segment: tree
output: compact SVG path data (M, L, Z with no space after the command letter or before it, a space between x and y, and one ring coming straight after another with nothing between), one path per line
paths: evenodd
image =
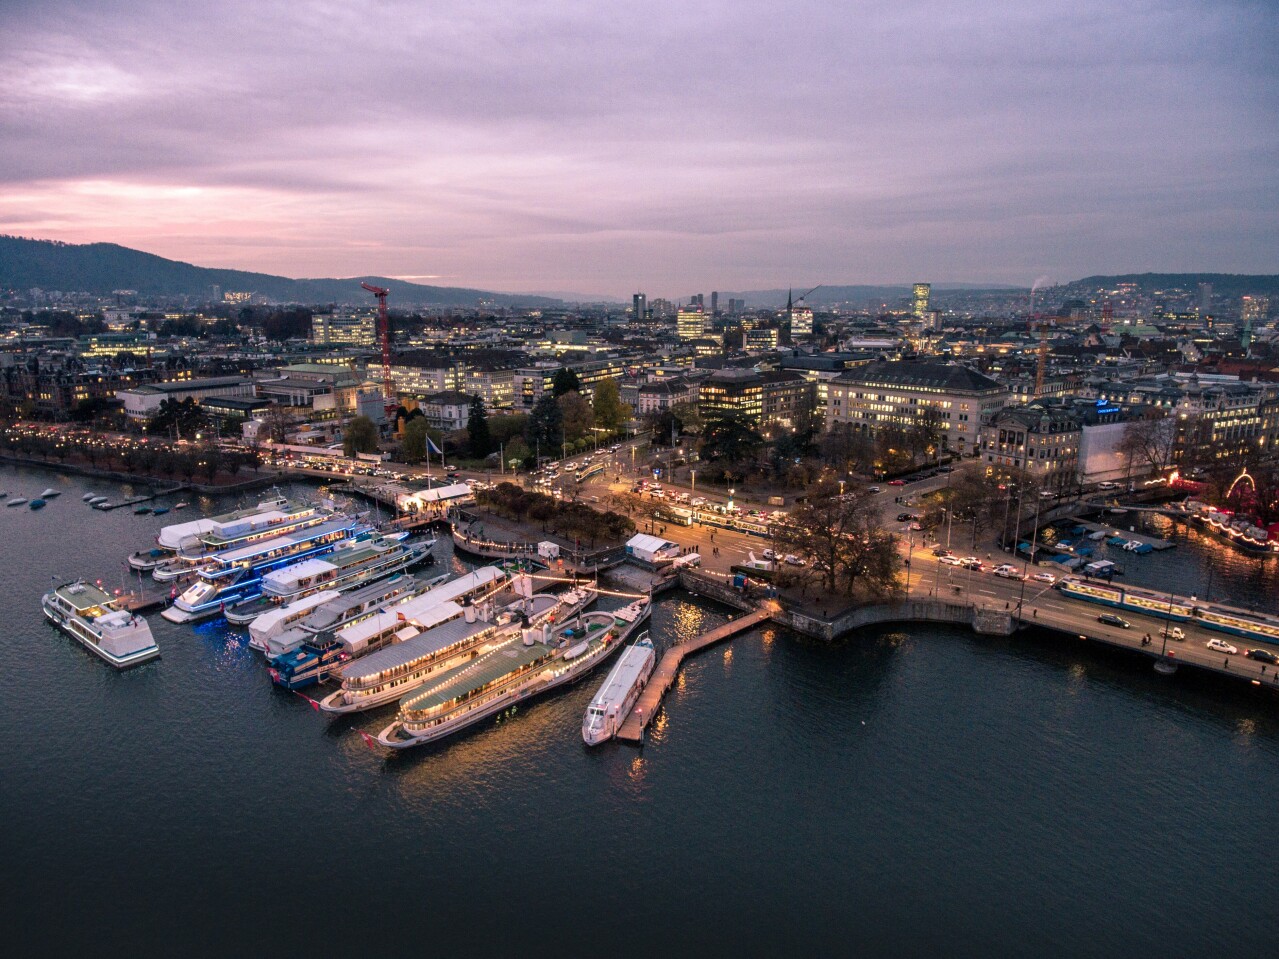
M701 454L704 459L726 465L734 465L753 460L766 443L747 416L736 412L720 412L715 417L708 420L703 436Z
M359 453L371 453L377 451L379 443L379 434L376 426L368 416L356 416L347 425L343 440L343 452L346 457L353 457Z
M534 406L528 419L526 439L530 447L544 449L549 453L558 451L562 437L563 417L559 406L554 396L544 395Z
M580 391L581 387L580 380L575 372L567 368L562 368L556 372L553 381L553 397L557 398L571 391Z
M705 428L705 420L697 403L689 401L672 405L670 411L680 423L679 431L694 434L700 433Z
M478 394L473 396L470 405L467 426L471 456L481 458L488 455L492 448L492 443L483 401Z
M1177 437L1177 423L1173 418L1164 416L1159 418L1147 418L1130 421L1125 425L1123 433L1116 448L1127 460L1130 475L1158 474L1171 464Z
M506 461L505 466L511 469L514 464L522 464L530 458L532 454L528 446L521 437L516 436L507 443L503 450Z
M425 418L420 417L407 421L402 433L401 450L406 460L411 463L416 463L426 458L428 429Z
M513 438L524 435L528 421L528 414L513 414L496 416L489 420L488 425L492 444L502 443L508 445Z
M622 403L618 384L616 378L606 378L595 385L593 401L594 422L596 426L609 431L620 430L630 418L630 410Z
M778 544L814 561L813 569L827 592L851 595L858 583L875 595L884 595L895 585L900 561L895 539L884 527L877 506L872 499L854 495L840 496L838 483L826 476L813 487L804 502L791 511L787 523L774 528Z
M575 441L583 437L591 427L593 419L591 408L586 399L578 391L569 391L560 396L557 401L561 413L563 434L566 441Z

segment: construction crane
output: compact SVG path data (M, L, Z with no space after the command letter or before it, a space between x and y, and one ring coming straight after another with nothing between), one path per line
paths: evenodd
M383 393L389 410L395 407L395 395L391 378L390 367L390 328L387 304L389 290L362 281L361 285L364 290L374 294L378 301L378 328L382 359Z

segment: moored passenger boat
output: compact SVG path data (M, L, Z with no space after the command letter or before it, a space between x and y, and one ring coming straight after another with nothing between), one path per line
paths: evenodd
M656 662L654 647L646 631L634 644L625 650L610 672L604 683L588 705L583 719L582 730L583 740L589 745L599 744L613 738L626 719L651 675Z
M649 602L646 597L626 608L623 616L605 612L586 613L571 623L542 631L521 630L521 636L494 643L472 662L456 664L417 691L401 698L397 719L380 732L376 741L390 748L401 749L441 740L505 709L581 677L617 650L648 616Z
M415 620L397 609L400 626L395 643L360 658L342 669L342 687L321 702L323 710L342 713L364 710L392 702L461 661L481 655L492 643L503 642L519 630L535 630L577 613L596 598L595 590L579 589L557 596L534 594L504 605L488 601L462 606L450 602Z
M312 608L308 613L297 619L282 617L279 609L264 614L250 624L250 646L267 653L269 640L287 631L299 631L306 635L314 635L326 631L335 631L373 615L386 606L399 602L404 602L449 579L449 574L443 574L427 582L425 586L411 574L396 574L388 578L332 597Z
M45 594L42 600L43 613L49 620L115 668L125 668L143 663L159 655L159 649L144 618L122 608L117 600L95 585L77 581L59 586Z
M160 614L167 620L177 623L190 622L218 615L234 603L257 596L261 590L262 577L272 571L309 557L320 556L332 551L339 543L366 528L355 517L332 516L326 522L285 535L259 541L215 554L200 571L194 583L175 600L174 604Z
M401 571L428 559L431 542L409 543L399 539L375 536L354 538L341 544L325 556L308 558L265 574L260 595L228 607L225 614L228 622L235 624L250 623L279 605L290 603L321 591L340 591L356 588Z

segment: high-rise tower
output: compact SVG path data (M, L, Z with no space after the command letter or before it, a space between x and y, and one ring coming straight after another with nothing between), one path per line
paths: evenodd
M913 287L913 315L918 319L924 319L929 310L929 306L931 287L930 283L916 283Z

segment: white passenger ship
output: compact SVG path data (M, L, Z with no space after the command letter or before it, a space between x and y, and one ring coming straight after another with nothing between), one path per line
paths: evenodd
M656 654L646 631L633 645L626 649L587 708L583 719L582 733L585 744L595 745L613 738L631 711L652 674L656 661Z
M45 616L53 623L116 668L127 668L157 657L160 653L145 619L121 608L119 602L97 586L77 581L57 587L44 595L42 605Z
M262 578L260 595L242 601L226 609L226 619L233 624L247 624L282 604L287 604L321 591L342 591L369 584L426 560L434 541L406 542L403 535L393 536L373 535L344 541L326 555L305 559L264 574Z
M445 603L411 623L402 611L395 614L402 618L403 638L397 643L366 655L342 669L342 688L320 702L325 711L341 713L359 711L392 702L453 667L481 656L494 644L504 644L512 639L575 615L596 599L596 590L584 586L556 596L531 593L531 578L519 575L513 584L525 597L500 607L491 600L465 604Z
M551 629L522 629L518 635L498 639L472 661L455 664L428 683L400 700L398 718L379 733L377 743L397 750L438 741L499 712L586 674L620 647L647 618L650 606L647 596L618 611L585 613L574 622Z

